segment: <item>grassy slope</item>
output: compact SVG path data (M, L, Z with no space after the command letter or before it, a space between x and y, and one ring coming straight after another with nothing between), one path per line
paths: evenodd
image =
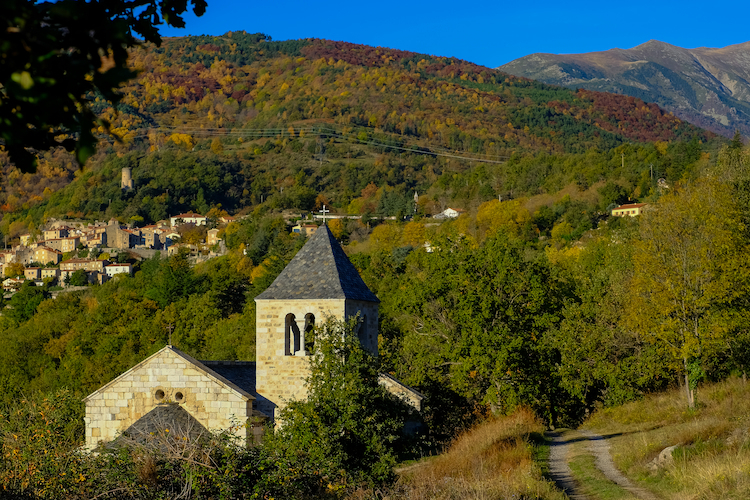
M520 410L512 415L489 420L457 438L444 454L423 461L402 471L397 485L389 498L430 499L530 498L555 500L567 498L543 477L538 455L539 449L531 443L539 440L544 428L542 424L530 411Z
M650 396L641 401L598 412L583 426L604 435L610 435L611 452L616 465L628 476L662 497L672 499L750 498L750 385L736 377L726 381L701 387L698 393L698 408L693 411L687 409L683 393L677 390ZM653 471L647 466L665 447L679 445L673 453L674 463Z
M678 390L652 395L640 401L597 412L582 427L608 437L611 453L617 467L639 486L665 499L750 499L750 385L735 377L726 381L704 386L699 390L698 407L694 412L687 409L682 392ZM522 410L510 416L492 419L459 436L445 453L401 468L399 482L389 497L417 499L522 498L557 499L567 498L544 479L545 448L533 445L542 441L543 425L529 412ZM636 497L609 481L597 468L584 440L574 444L568 461L583 493L595 500L611 499L624 500ZM655 470L648 465L665 447L679 445L673 454L673 462Z

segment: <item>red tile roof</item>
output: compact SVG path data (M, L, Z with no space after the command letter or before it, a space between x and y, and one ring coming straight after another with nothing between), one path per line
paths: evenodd
M638 208L648 205L645 203L636 203L635 204L631 204L621 205L613 210L630 209Z

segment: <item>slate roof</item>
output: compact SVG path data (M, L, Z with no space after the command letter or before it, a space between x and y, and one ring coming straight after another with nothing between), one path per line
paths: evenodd
M201 360L200 362L206 367L223 377L240 388L251 394L255 394L256 372L256 362L240 361L211 361Z
M157 406L143 416L122 433L120 437L113 442L115 446L126 444L130 441L142 444L155 444L160 447L168 445L165 441L186 438L190 441L195 441L201 438L210 436L208 430L197 420L178 404L165 404Z
M318 229L270 286L255 299L258 300L321 299L345 299L375 302L380 301L368 288L326 225Z

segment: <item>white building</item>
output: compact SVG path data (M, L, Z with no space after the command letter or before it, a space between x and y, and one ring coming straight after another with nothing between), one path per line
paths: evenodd
M448 206L444 211L437 214L433 215L432 219L440 219L457 218L466 211L459 209L454 209Z
M170 218L170 222L172 227L181 224L193 223L197 226L204 225L206 224L207 218L199 214L191 213L187 213L174 216Z
M112 277L117 274L126 274L130 275L132 272L132 265L128 263L113 263L105 266L105 271L107 276Z

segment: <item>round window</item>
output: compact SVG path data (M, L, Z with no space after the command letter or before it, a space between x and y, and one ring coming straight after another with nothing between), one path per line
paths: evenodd
M165 395L164 391L162 390L157 390L155 393L155 398L160 401L164 399Z
M180 392L176 392L175 395L175 399L178 403L179 402L183 401L184 397L183 393Z

